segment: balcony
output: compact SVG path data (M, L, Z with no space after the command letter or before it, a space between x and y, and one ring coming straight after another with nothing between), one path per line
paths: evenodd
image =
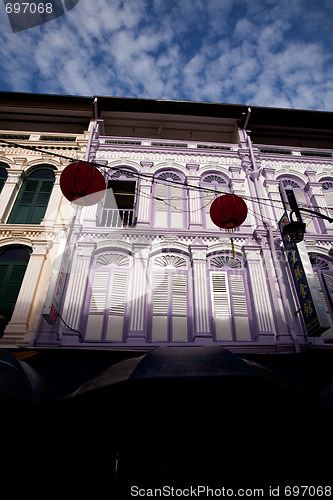
M105 208L107 209L103 209L98 226L102 227L125 228L126 227L134 226L134 209L111 209Z

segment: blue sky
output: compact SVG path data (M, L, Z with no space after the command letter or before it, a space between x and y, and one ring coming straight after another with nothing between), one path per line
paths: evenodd
M262 106L333 111L333 0L80 0L77 6L64 15L43 25L13 34L5 11L4 2L0 3L1 34L0 55L0 90L7 91L78 95L98 95L216 102Z

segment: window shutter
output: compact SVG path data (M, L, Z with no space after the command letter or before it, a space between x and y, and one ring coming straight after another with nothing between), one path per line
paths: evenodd
M227 272L222 272L214 273L211 273L211 281L213 304L213 311L216 333L216 340L232 340L231 316L230 305L227 281Z
M90 306L89 313L104 313L105 307L106 297L108 282L109 272L96 272L94 278L93 285L93 289L92 293Z
M115 271L113 275L111 290L109 313L111 315L125 315L125 306L127 298L127 288L128 274L124 272L119 272Z
M233 307L233 311L235 327L235 331L237 340L251 340L250 328L249 323L248 313L243 276L239 274L232 274L232 272L229 276L230 289L231 293L231 298Z
M186 275L184 274L172 273L172 314L176 315L187 316L187 286Z
M168 315L168 299L169 295L168 288L168 274L164 273L155 273L154 276L153 302L153 315L157 314Z
M44 216L53 186L53 181L40 179L33 179L27 178L24 182L15 202L11 213L8 219L8 223L13 223L22 224L26 223L31 224L39 224Z

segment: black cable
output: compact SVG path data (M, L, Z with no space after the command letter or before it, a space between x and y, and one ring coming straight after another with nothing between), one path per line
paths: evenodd
M58 314L58 315L60 319L68 329L77 333L78 333L79 337L81 341L82 342L83 342L83 338L81 332L71 327L67 324L59 313Z

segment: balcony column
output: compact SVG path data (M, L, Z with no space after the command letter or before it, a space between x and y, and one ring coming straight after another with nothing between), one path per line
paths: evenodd
M49 244L36 244L31 247L33 251L30 257L12 316L0 344L18 345L16 344L28 344L33 334L32 330L28 331L31 326L30 322L32 306L37 298L36 293L43 267L49 248Z
M206 262L207 246L203 245L193 244L190 248L192 255L192 268L193 276L194 298L194 341L211 343L213 340L211 331L210 312L210 302L208 294L207 264Z
M199 189L188 189L188 204L187 206L189 211L188 216L188 225L189 229L194 230L202 230L202 221L201 196ZM189 174L187 178L189 184L199 187L200 185L200 179L197 174L199 168L199 164L187 164L186 166L189 171Z
M264 263L261 257L261 248L250 245L244 245L243 248L247 262L251 288L252 292L254 307L254 315L256 319L255 332L255 340L261 343L270 344L275 343L275 329L273 319L273 312L264 269Z
M24 178L21 170L8 169L8 176L6 181L0 194L0 222L3 223L5 222L8 216L16 196L22 184Z
M140 180L139 189L137 197L137 211L136 216L137 218L136 227L150 227L152 222L152 195L153 173L150 172L150 170L154 164L153 162L143 161L139 163L141 163L142 169L142 173L145 174Z

